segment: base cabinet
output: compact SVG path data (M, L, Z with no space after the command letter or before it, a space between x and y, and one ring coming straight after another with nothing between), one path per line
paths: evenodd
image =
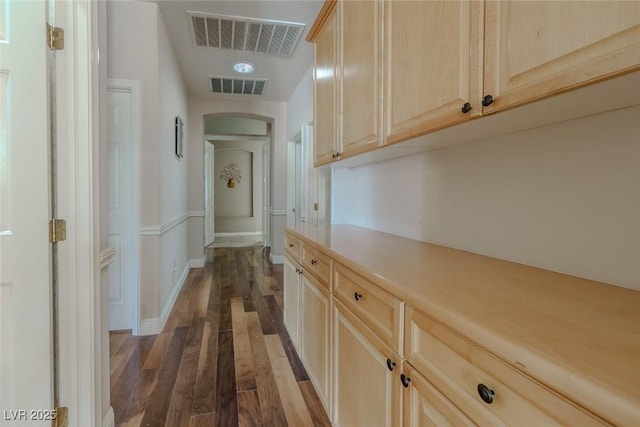
M334 332L333 407L332 420L335 426L349 427L354 426L401 426L401 404L400 361L397 355L388 349L343 305L334 298L333 323Z
M329 413L330 379L330 305L331 297L328 289L313 278L303 272L301 281L300 294L301 309L300 316L300 356L320 398Z

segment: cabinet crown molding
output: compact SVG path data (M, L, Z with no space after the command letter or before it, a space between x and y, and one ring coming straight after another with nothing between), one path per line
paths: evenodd
M317 36L327 20L333 12L337 4L337 0L326 0L307 36L305 40L309 42L314 43Z

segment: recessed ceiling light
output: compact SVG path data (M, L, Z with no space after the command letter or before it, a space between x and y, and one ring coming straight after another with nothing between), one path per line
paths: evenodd
M255 64L251 62L242 60L244 61L238 61L234 63L233 68L236 72L244 74L248 74L253 72L255 68Z

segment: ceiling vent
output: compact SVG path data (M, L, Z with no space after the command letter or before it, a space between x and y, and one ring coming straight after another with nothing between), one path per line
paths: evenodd
M245 78L247 79L221 76L209 76L211 91L214 93L229 94L262 95L266 86L267 79L253 78Z
M228 49L242 51L257 52L285 56L291 56L305 28L304 24L267 20L190 12L188 12L191 20L195 43L198 46Z

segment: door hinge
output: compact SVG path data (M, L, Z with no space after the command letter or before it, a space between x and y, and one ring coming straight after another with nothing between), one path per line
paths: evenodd
M51 219L49 223L49 239L50 243L55 243L66 240L66 221L63 219Z
M314 203L313 206L314 211L318 211L319 207L318 203Z
M64 50L64 30L59 27L55 27L47 24L47 45L50 50Z
M55 408L55 418L52 422L52 427L68 427L68 408L66 407L59 407Z

